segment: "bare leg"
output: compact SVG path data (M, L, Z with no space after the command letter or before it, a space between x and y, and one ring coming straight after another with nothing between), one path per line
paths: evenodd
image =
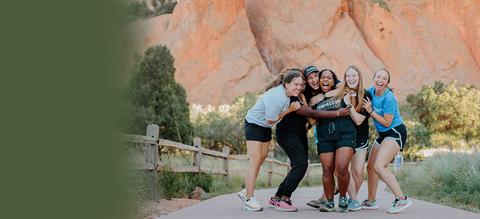
M376 200L376 194L378 186L378 183L379 177L374 167L374 164L377 158L377 154L380 147L380 145L375 141L371 149L370 154L367 165L368 181L368 201L372 201Z
M367 150L365 148L364 150L360 150L355 153L352 158L351 165L351 173L354 183L355 193L355 197L349 196L353 199L358 200L356 196L358 193L364 180L363 172L364 172L365 159L367 154ZM352 180L349 181L352 182Z
M354 179L352 175L352 169L351 169L352 167L350 166L350 176L348 188L348 194L351 200L352 199L357 200L357 192L355 187L355 183Z
M335 155L332 151L328 153L324 153L320 154L320 160L322 164L323 175L322 179L323 179L324 194L327 200L333 200L334 192L334 181L335 161Z
M249 158L246 174L245 180L246 190L246 197L249 198L253 196L254 192L255 183L261 166L265 159L268 152L268 146L271 142L248 141L246 141L247 151ZM264 145L267 145L265 153Z
M350 147L341 147L335 151L335 169L338 175L337 175L339 187L339 190L340 196L346 196L350 179L350 174L348 169L352 156L354 152L354 149Z
M396 153L400 151L400 147L399 147L397 142L389 139L385 139L382 143L380 148L378 151L376 160L374 164L374 167L376 171L391 190L396 197L400 197L404 195L397 180L393 174L388 168L389 163L392 161L396 154Z

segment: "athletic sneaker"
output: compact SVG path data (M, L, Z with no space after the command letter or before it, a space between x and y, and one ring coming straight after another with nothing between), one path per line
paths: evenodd
M338 211L343 213L348 212L349 208L348 205L348 201L346 197L344 196L340 196L339 199Z
M271 197L269 201L268 202L268 206L272 208L276 207L277 206L279 201L280 201L280 198L276 197Z
M397 197L395 199L392 203L392 207L387 210L387 213L394 214L394 213L398 213L403 210L407 208L412 205L412 201L405 196L405 199L401 199Z
M246 189L245 189L241 190L241 191L237 193L238 197L243 201L241 202L245 202L246 198L247 200L246 195Z
M376 200L372 201L370 201L367 199L362 202L362 209L370 210L374 210L379 209L380 206L379 205Z
M316 200L312 200L307 203L307 205L315 208L319 208L320 206L321 205L327 202L327 200L320 198Z
M348 199L348 209L351 211L358 211L362 209L362 205L361 204L358 200Z
M334 212L335 210L335 206L334 201L326 201L326 202L320 205L319 210L321 212Z
M281 199L277 204L274 209L278 211L291 212L296 212L297 210L297 208L293 206L290 199Z
M243 210L248 211L262 211L263 209L259 202L257 201L255 197L252 197L248 199L244 202Z

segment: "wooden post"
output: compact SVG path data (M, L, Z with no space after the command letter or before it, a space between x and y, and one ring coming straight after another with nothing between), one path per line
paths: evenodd
M156 143L154 144L150 144L147 146L146 163L148 163L152 164L155 171L158 170L158 162L159 158L158 153L158 144ZM146 130L146 136L154 138L157 143L159 136L159 126L155 124L148 124Z
M157 191L158 179L158 174L157 170L159 169L158 166L159 155L158 154L158 146L159 130L159 126L155 124L148 124L146 130L146 136L151 137L155 139L155 143L147 145L147 150L146 163L152 164L153 168L152 187L152 199L156 202L159 198L159 192Z
M268 187L271 187L272 186L273 174L273 152L269 152L268 155L269 160L270 158L269 162L268 173Z
M198 150L195 155L194 164L194 166L198 167L198 172L201 172L201 159L202 155L201 148L201 138L198 137L194 137L193 142L193 146L197 148Z
M224 158L223 168L225 172L225 174L223 178L224 178L224 181L227 181L229 176L229 158L230 148L226 146L225 145L222 149L222 151L226 156L226 158Z

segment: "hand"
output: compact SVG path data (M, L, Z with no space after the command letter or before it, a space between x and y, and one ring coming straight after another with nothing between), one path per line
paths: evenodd
M294 101L296 102L291 103L288 109L289 112L292 112L298 110L301 106L301 105L298 101Z
M346 105L350 105L351 103L351 99L350 101L351 97L350 99L351 95L348 93L347 92L343 98L343 100Z
M310 103L310 104L308 105L313 106L317 104L324 99L324 95L323 94L319 94L311 98Z
M266 120L266 123L270 125L272 125L276 122L271 120L270 120Z
M306 99L304 95L301 93L299 95L300 100L304 103L306 103Z
M363 106L367 113L371 114L373 111L371 104L371 102L369 98L367 96L367 98L363 100Z
M337 111L337 115L338 113L339 117L345 117L350 115L350 109L348 108L342 108L338 110Z

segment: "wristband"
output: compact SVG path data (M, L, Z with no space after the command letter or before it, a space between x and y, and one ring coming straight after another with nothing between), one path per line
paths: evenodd
M371 115L372 114L374 110L373 109L369 112L366 113L369 113Z

